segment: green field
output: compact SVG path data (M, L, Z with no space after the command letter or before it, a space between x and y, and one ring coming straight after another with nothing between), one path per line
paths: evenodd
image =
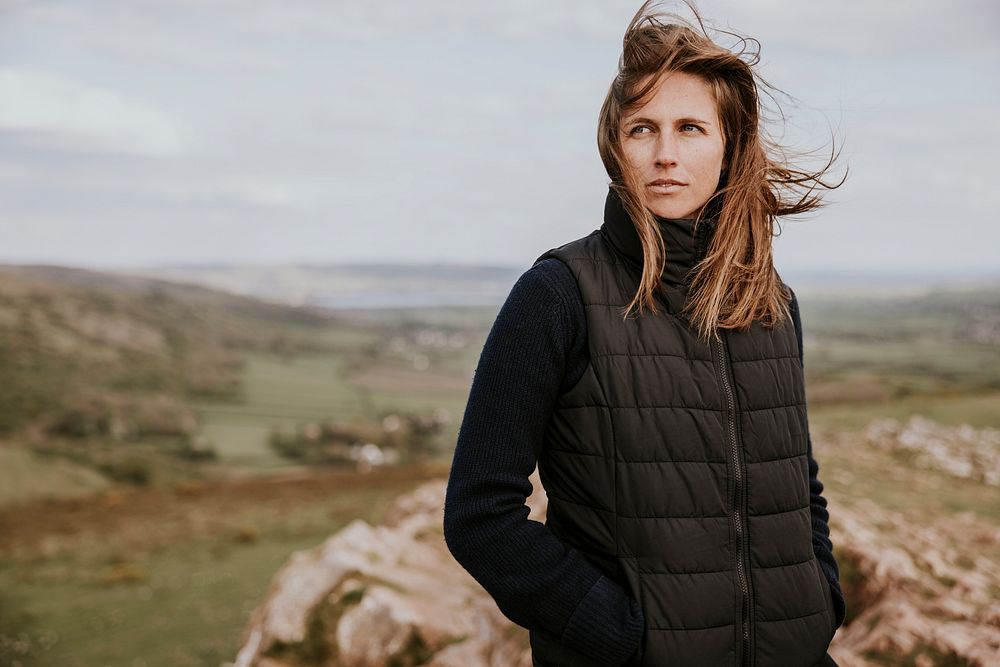
M350 420L364 410L359 394L350 387L344 376L345 359L339 355L329 354L300 355L287 360L264 354L248 354L245 358L245 369L243 379L245 400L229 403L209 402L196 404L204 419L203 433L214 444L222 461L230 465L266 468L287 465L273 453L267 443L267 438L272 429L287 428L301 423L329 418Z

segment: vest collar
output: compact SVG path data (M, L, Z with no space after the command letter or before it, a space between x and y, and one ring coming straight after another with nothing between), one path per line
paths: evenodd
M713 218L704 218L696 231L694 227L695 219L680 219L666 218L653 214L658 224L665 245L666 263L662 277L664 283L688 286L691 276L691 270L705 255L717 221ZM601 231L615 249L629 260L641 271L643 263L643 251L637 231L620 198L613 188L609 187Z

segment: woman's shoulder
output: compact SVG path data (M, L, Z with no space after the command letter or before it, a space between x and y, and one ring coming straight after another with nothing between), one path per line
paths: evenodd
M511 291L493 329L498 336L514 336L525 344L553 346L550 353L563 359L571 382L580 375L580 369L586 365L586 317L581 294L575 278L568 266L557 258L546 258L537 261L518 278Z
M551 292L552 296L562 301L567 302L580 299L579 289L575 277L566 263L557 258L550 257L540 260L523 273L519 282L524 281L526 285Z
M511 290L504 308L508 310L515 310L526 319L545 319L556 318L565 326L571 329L584 322L584 312L581 295L574 275L565 263L555 258L545 258L537 261L520 275Z

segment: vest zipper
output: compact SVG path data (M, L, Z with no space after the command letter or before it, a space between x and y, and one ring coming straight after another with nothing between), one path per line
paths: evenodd
M725 336L725 332L720 332L720 339L716 346L723 386L726 394L729 442L729 450L732 459L735 478L733 513L737 540L736 563L738 576L742 594L739 622L742 645L741 667L753 667L753 656L751 650L751 641L752 607L748 571L744 561L748 559L747 531L745 505L745 489L742 460L737 427L735 401Z

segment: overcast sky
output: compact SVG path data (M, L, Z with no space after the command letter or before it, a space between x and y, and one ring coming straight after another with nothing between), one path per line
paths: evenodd
M583 0L454 1L101 0L57 2L0 1L0 262L106 267L213 262L456 262L527 266L543 252L599 227L608 180L596 149L596 119L620 54L622 33L641 1ZM993 0L800 2L791 0L701 1L698 6L711 24L755 37L762 45L762 75L795 99L777 97L789 120L783 135L793 150L816 151L811 167L824 161L833 139L843 150L833 181L850 168L847 181L818 213L785 222L775 245L779 269L994 271L1000 246L998 163L1000 144L1000 5Z

